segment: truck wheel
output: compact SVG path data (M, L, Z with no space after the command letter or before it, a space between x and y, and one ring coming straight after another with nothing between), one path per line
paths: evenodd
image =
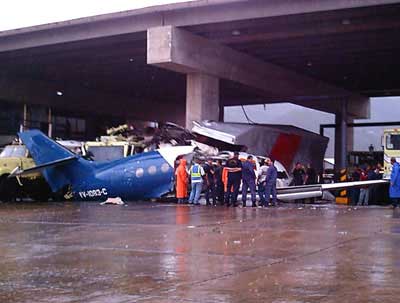
M7 174L0 176L0 200L4 202L6 202L15 201L17 189L17 185L15 179L12 179L8 178L8 174Z

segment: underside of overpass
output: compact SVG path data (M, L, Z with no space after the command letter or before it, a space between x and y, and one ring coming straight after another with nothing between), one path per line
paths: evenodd
M400 95L400 79L397 74L400 67L400 1L346 1L342 0L314 1L301 0L270 1L215 0L175 4L86 18L17 30L0 32L0 99L18 103L39 104L91 114L106 114L133 119L172 121L189 126L193 119L219 119L222 106L289 102L337 114L336 162L344 166L347 136L346 121L369 116L369 96ZM56 95L61 90L62 96Z

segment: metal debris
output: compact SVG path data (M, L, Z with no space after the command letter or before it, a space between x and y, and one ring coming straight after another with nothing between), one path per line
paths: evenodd
M125 204L120 197L115 197L117 198L109 198L105 201L99 204L104 205L108 204L115 205L123 205Z

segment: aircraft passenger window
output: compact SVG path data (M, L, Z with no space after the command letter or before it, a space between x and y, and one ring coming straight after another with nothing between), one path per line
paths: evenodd
M165 173L169 171L169 164L167 163L165 163L161 165L161 170L164 174Z
M151 175L155 174L157 170L156 166L153 165L148 168L148 173Z
M140 168L136 169L136 177L139 178L143 176L144 174L144 169L143 168Z

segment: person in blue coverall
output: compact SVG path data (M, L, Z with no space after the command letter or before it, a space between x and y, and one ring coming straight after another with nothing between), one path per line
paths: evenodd
M247 161L245 161L242 165L242 207L246 207L247 194L247 190L250 189L252 205L252 207L256 207L256 184L255 163L253 162L253 158L251 155L247 157Z
M392 157L391 160L392 168L390 180L389 196L391 197L393 207L395 208L399 206L400 196L400 165L397 161L396 163L396 158Z
M277 205L277 193L276 188L277 174L277 170L273 164L272 160L268 158L265 160L268 167L266 178L265 194L266 200L264 206L268 206L270 200L270 196L272 196L272 205L275 206Z

